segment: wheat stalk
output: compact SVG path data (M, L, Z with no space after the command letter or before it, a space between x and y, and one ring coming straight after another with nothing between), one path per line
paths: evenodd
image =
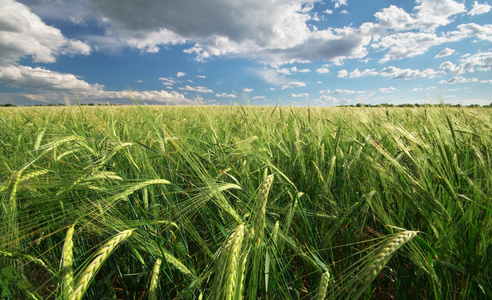
M73 292L70 296L70 300L80 300L83 296L95 274L96 274L104 262L118 245L129 237L130 237L134 229L131 229L120 232L102 246L95 255L95 257L82 273L79 280L78 280Z

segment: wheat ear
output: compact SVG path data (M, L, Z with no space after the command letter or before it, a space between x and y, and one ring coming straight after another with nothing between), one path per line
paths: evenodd
M73 239L75 224L73 224L67 231L62 253L62 256L60 264L60 269L62 274L61 281L62 279L61 288L61 293L64 298L72 294L73 290Z
M149 300L156 300L158 299L157 294L158 281L160 270L160 268L162 261L161 257L156 260L152 273L149 291Z
M265 219L266 211L266 207L270 188L273 181L274 175L272 174L267 176L261 186L259 193L258 203L261 207L260 206L260 211L258 216L258 220L256 226L258 229L256 244L257 248L259 246L263 237L266 223Z
M226 298L224 299L228 300L232 299L235 292L236 287L241 286L241 284L237 284L238 275L240 278L242 274L239 274L238 269L241 269L240 256L243 242L244 238L245 228L244 224L240 224L237 228L234 234L233 239L229 253L228 262L226 269Z
M82 273L79 280L78 280L73 292L70 296L70 300L80 300L83 296L95 274L96 274L104 262L118 245L129 237L130 237L134 229L129 229L131 230L126 230L119 233L101 247L95 255L95 257Z
M365 271L364 277L364 284L370 283L376 277L392 256L398 249L413 238L417 233L417 231L403 231L397 234L381 247L379 253L375 256L374 260Z
M322 274L318 288L317 293L316 299L318 300L322 300L325 299L327 289L331 280L331 277L329 271L327 271Z

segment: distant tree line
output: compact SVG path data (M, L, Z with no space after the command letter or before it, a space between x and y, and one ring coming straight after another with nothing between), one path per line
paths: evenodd
M417 104L419 103L411 104L390 104L386 103L378 104L368 104L358 103L355 105L345 105L343 106L354 107L443 107L441 106L448 107L492 107L492 102L491 104L482 106L478 104L463 105L461 104Z
M340 105L343 107L442 107L440 106L449 107L492 107L492 102L488 105L482 106L478 104L465 105L459 104L417 104L419 103L411 104L390 104L386 103L378 104L368 104L358 103L355 105ZM97 104L92 103L86 104L81 103L80 106L123 106L123 104L115 104L111 103L101 104ZM50 104L42 105L44 104L30 105L25 106L63 106L67 105L62 103L60 104ZM6 104L0 104L0 107L17 107L17 105L8 103Z
M102 104L97 104L97 105L93 103L85 104L81 103L80 106L123 106L123 104L114 104L110 103ZM55 106L66 106L66 104L62 103L58 104L50 104L42 105L44 104L30 105L24 105L27 106L33 106L37 107L44 106L50 106L48 107ZM16 105L8 103L6 104L0 104L0 107L17 107L17 105ZM22 106L24 106L23 104Z

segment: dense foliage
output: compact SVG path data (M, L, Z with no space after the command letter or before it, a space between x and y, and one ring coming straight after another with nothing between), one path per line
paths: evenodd
M422 107L418 108L329 108L323 109L275 107L68 107L0 108L0 298L5 299L175 299L323 299L368 298L383 299L474 299L492 297L492 189L492 111L487 108Z

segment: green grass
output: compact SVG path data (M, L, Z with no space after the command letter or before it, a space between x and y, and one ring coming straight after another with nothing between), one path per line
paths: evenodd
M416 108L345 108L231 107L88 107L0 108L0 299L200 299L346 299L483 299L492 297L492 175L492 110L485 108L424 107Z

